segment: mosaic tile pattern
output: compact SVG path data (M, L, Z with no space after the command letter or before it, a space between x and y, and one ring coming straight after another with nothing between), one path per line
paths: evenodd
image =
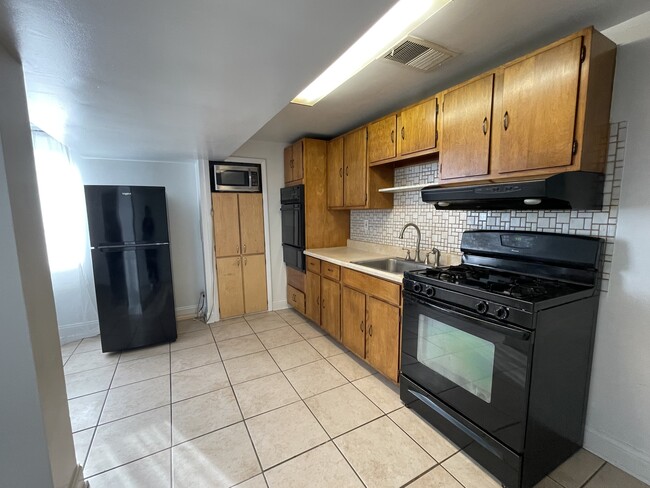
M395 193L394 208L389 210L351 210L351 239L361 241L397 246L415 247L415 231L407 229L403 240L399 240L399 233L405 222L415 222L422 230L422 248L425 252L434 246L444 252L459 253L461 234L466 230L482 229L493 230L514 230L548 232L601 237L606 241L604 266L601 287L603 291L607 290L613 253L624 160L627 122L611 123L606 171L603 208L599 210L548 211L464 211L436 210L433 205L421 202L420 192ZM395 186L419 184L423 182L434 183L438 181L438 166L437 161L395 169Z

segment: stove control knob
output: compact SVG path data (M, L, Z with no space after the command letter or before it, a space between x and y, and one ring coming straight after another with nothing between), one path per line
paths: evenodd
M413 291L416 293L420 293L422 290L422 285L419 283L415 283L413 286Z
M424 293L428 298L434 297L435 293L435 289L433 287L429 286L428 286L426 287L425 288Z
M489 306L487 302L483 301L481 301L476 304L476 311L481 314L486 314L488 310Z
M496 314L497 318L501 320L505 320L508 316L509 314L509 310L505 307L501 306L503 307L499 307L496 311Z

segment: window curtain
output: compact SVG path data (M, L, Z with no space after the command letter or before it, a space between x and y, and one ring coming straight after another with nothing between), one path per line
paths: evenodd
M65 342L98 334L97 308L95 300L84 193L80 173L67 148L47 134L39 130L33 130L32 135L43 222L49 263L61 341Z

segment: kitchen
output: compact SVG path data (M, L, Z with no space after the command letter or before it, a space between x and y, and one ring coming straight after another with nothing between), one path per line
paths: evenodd
M460 210L456 211L436 211L431 204L422 202L419 192L394 193L392 208L341 210L335 212L349 215L349 236L352 241L369 243L377 247L387 245L399 248L390 255L405 256L402 245L415 254L415 233L407 228L403 240L398 237L404 224L412 221L420 227L422 236L421 249L430 253L434 247L442 252L442 264L448 264L452 258L458 259L462 232L469 229L540 230L601 236L607 239L602 290L606 290L600 297L597 331L584 447L596 455L584 454L593 463L602 458L647 481L644 453L648 451L645 444L643 406L647 404L647 382L643 376L647 359L641 347L647 334L637 319L643 316L647 301L643 297L644 262L643 244L646 230L640 224L646 203L643 183L648 181L645 166L641 164L647 151L638 131L644 124L644 114L647 110L647 97L643 95L648 77L647 68L634 61L647 55L647 42L624 38L639 29L639 20L618 29L624 40L619 42L612 106L609 119L616 129L610 132L610 149L607 160L605 187L612 189L603 193L609 200L601 211L563 211L543 210L534 212L521 210L503 211ZM284 150L287 144L301 139L304 134L301 128L292 133L287 127L293 124L304 125L302 107L290 106L279 114L276 123L272 121L264 133L243 145L209 158L234 160L263 166L267 213L264 220L268 230L266 238L267 301L271 310L283 310L290 296L287 292L287 276L284 268L281 241L280 189L285 186ZM195 258L201 251L212 247L209 243L195 239L186 245L187 236L173 235L178 222L190 225L194 233L211 234L211 219L205 218L210 206L209 176L207 171L199 170L199 165L159 164L145 163L152 168L136 178L130 178L130 184L158 184L156 179L165 179L174 185L171 171L199 181L194 186L202 191L196 196L195 209L200 207L204 218L200 219L190 211L170 216L171 241L193 249L184 254L193 256L188 262L196 275L201 275L214 265ZM418 95L414 92L408 100L394 102L390 107L383 108L376 104L373 112L356 121L351 118L336 129L320 129L314 124L313 132L329 135L321 139L332 140L337 136L429 97L437 92L455 85L570 34L590 23L582 16L580 22L574 21L571 27L557 27L554 35L548 27L544 34L512 48L514 52L502 54L491 62L476 67L466 73L456 75L453 82L440 84L435 91L427 90ZM106 152L103 158L79 157L81 172L86 182L88 177L96 179L88 183L120 184L130 170L128 162L118 161L120 156ZM389 186L394 187L435 182L438 176L436 157L413 165L399 165L391 175L394 179ZM191 315L200 290L218 300L216 287L211 294L208 279L204 287L192 285L188 298L177 304L186 307L185 316ZM307 341L315 341L323 351L312 345L331 366L330 358L341 354L330 355L325 349L339 346L311 336ZM342 287L361 291L369 304L377 292L376 286L368 289L360 287ZM282 312L283 327L304 323L287 312ZM458 57L447 62L450 69L465 56L469 56L467 48ZM337 281L321 275L329 272L320 263L320 283ZM445 470L445 458L439 459L433 456L437 462L444 461L430 472ZM174 269L174 280L183 279L187 272L178 272ZM270 134L289 130L290 136L283 135L274 139ZM301 331L308 336L320 331L312 327ZM339 452L330 452L337 459L351 459ZM577 486L581 485L597 473L591 471ZM257 324L259 335L274 329L263 330L265 325ZM608 473L598 463L596 469L603 476ZM361 80L368 85L367 73L360 72ZM348 279L342 268L338 282ZM409 78L408 72L399 69L400 77ZM607 27L628 19L622 18L617 22L608 22ZM412 477L425 474L431 465ZM269 320L267 326L271 327L279 320ZM362 463L357 459L352 467L364 472L355 463ZM458 480L464 485L471 486L471 481ZM312 250L333 245L306 247ZM447 8L460 8L461 1ZM5 149L9 140L3 131ZM374 193L370 193L369 199L380 198ZM149 152L149 158L162 156ZM198 339L201 332L190 332ZM365 367L365 363L355 363L359 367ZM325 124L327 117L319 117ZM384 170L379 167L375 172L380 173ZM94 177L89 168L95 168ZM561 480L550 478L562 485ZM626 168L623 177L623 160ZM441 138L446 137L443 128ZM211 255L209 251L201 254Z

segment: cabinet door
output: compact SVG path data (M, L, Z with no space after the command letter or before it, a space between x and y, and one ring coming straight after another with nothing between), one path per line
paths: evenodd
M367 164L366 159L367 151L367 129L364 127L344 136L344 203L346 207L354 207L365 206L367 198Z
M488 174L489 170L490 136L493 95L494 73L485 77L446 93L443 99L442 121L443 125L440 156L441 174L442 179L484 175Z
M242 266L241 257L218 258L216 261L218 286L219 306L221 318L243 315L245 310L244 305L244 297L242 281Z
M437 100L435 98L417 105L401 112L400 117L401 122L400 135L400 154L403 155L429 149L434 149L436 145L437 113L436 115Z
M399 308L373 298L369 297L367 301L367 310L368 314L366 332L366 360L379 371L392 380L397 382L399 359L400 315Z
M213 223L213 227L216 256L219 257L236 255L240 254L240 243L239 220L238 202L236 193L212 193Z
M321 278L321 325L330 335L338 340L340 339L340 284L329 279Z
M579 37L505 68L503 84L503 111L500 115L499 125L500 137L498 166L500 173L565 166L572 163L575 122L581 60L582 38Z
M395 114L368 125L368 163L371 163L396 157L396 116Z
M364 358L366 343L365 339L366 333L365 315L366 309L366 296L362 293L346 287L342 287L342 308L341 341L346 347L359 356Z
M239 196L239 216L241 240L241 248L243 254L257 254L264 253L265 249L264 229L262 193L240 193Z
M293 146L288 146L284 148L284 175L285 183L289 183L294 180L293 175Z
M252 313L264 311L268 310L267 294L265 256L263 253L256 255L242 256L243 264L243 282L245 310L246 313Z
M308 271L307 270L306 277L306 316L317 324L320 324L321 311L320 310L320 282L321 278L318 274Z
M302 180L304 176L304 158L303 156L304 152L303 141L301 140L293 144L292 154L293 160L293 181Z
M328 142L327 147L327 203L328 207L344 207L344 197L343 192L344 184L343 175L344 139L340 137Z

